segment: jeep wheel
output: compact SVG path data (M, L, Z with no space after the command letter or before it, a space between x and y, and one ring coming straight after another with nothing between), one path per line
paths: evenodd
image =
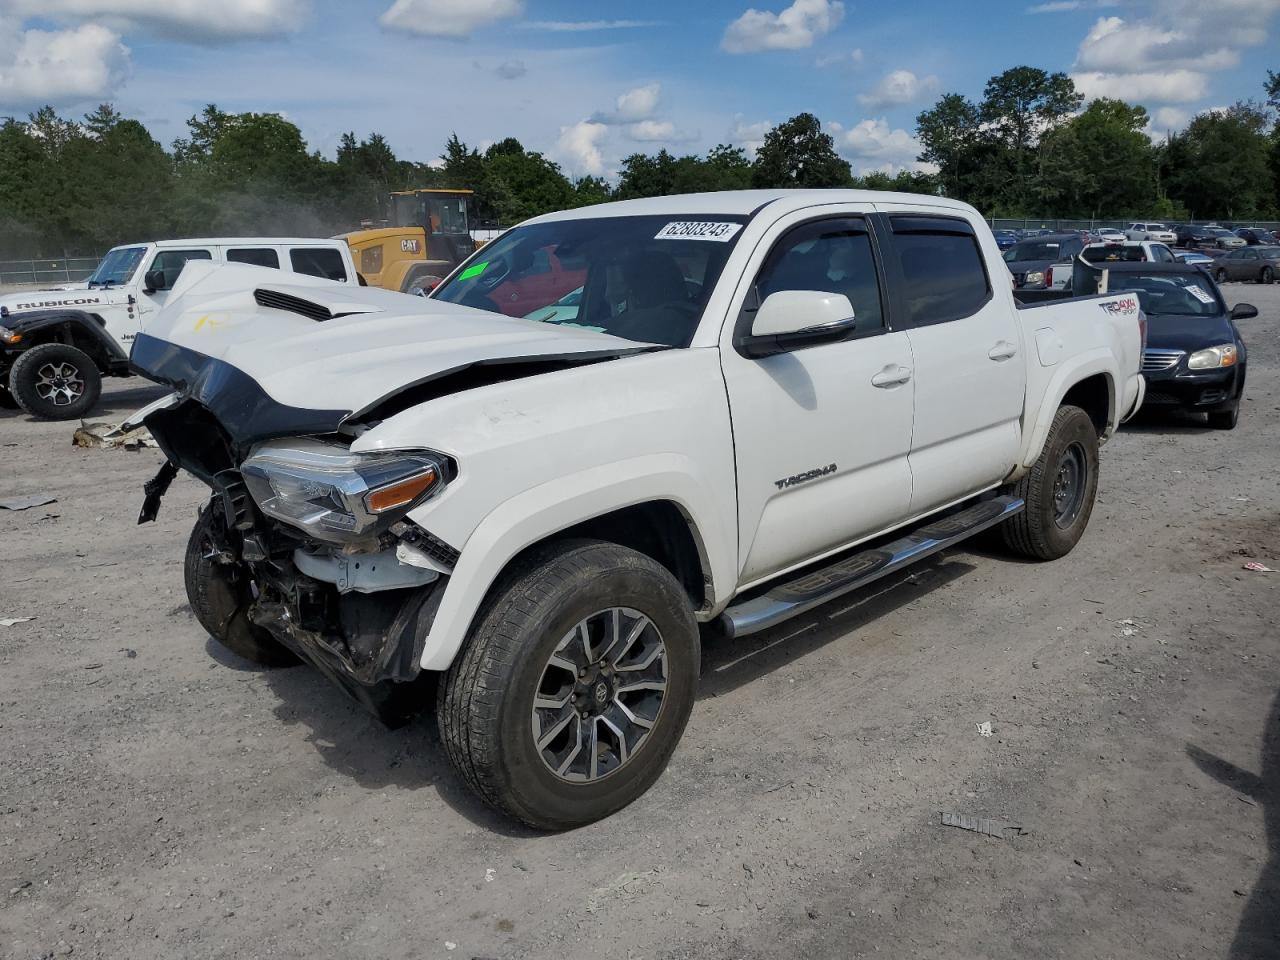
M22 408L33 417L49 420L66 420L79 418L88 412L97 401L101 392L101 378L95 362L85 353L74 347L60 343L47 343L34 346L18 356L10 372L9 389Z
M1098 438L1094 424L1086 412L1079 407L1064 405L1057 411L1040 457L1024 477L1009 488L1008 492L1023 499L1026 505L1023 511L1000 526L1006 547L1019 554L1041 560L1057 559L1069 553L1080 539L1088 523L1094 504L1098 479Z
M249 620L248 610L252 600L249 572L241 562L222 556L227 535L221 507L215 499L203 509L189 537L184 561L184 582L191 608L201 626L219 643L237 655L256 664L269 667L297 664L299 659L265 630Z
M700 665L699 635L689 598L674 577L652 559L620 546L594 541L569 541L536 550L497 584L451 669L441 678L438 715L446 753L465 781L487 804L531 826L550 830L567 829L599 820L639 798L661 775L684 729L694 702Z

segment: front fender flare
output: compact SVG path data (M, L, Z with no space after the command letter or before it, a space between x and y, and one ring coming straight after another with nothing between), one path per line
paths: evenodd
M127 360L127 356L106 330L104 320L97 314L86 311L58 309L30 311L9 314L3 322L8 329L26 335L53 329L74 327L89 336L102 348L105 358L110 362L122 362Z
M583 521L630 506L656 500L673 501L690 521L691 531L705 562L711 606L717 609L730 597L735 577L736 531L720 529L716 511L707 502L708 494L685 457L675 454L655 454L599 466L536 486L500 504L479 523L462 548L457 566L446 584L441 602L424 644L421 663L423 670L440 671L447 669L464 642L482 602L506 565L523 550Z

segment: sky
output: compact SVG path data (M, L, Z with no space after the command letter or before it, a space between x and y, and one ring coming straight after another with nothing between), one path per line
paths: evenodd
M914 118L947 91L979 99L988 77L1022 63L1070 74L1087 97L1116 96L1148 107L1153 136L1180 129L1199 111L1259 96L1267 68L1280 69L1280 42L1274 36L1280 0L1055 0L1029 3L938 0L867 3L846 0L594 0L590 3L561 0L0 0L0 114L21 116L46 102L71 116L108 101L142 122L165 145L185 133L185 120L211 101L227 111L278 112L300 126L311 147L331 157L343 132L384 134L399 157L427 162L437 158L450 131L478 148L509 135L556 160L570 176L616 175L620 159L633 152L702 152L720 142L755 149L767 128L804 110L816 114L856 173L919 168Z

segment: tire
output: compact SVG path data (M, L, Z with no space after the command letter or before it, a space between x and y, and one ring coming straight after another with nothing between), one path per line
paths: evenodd
M1259 281L1264 284L1270 284L1274 282L1274 272L1272 267L1268 266L1262 269L1260 273Z
M289 666L299 662L297 656L273 637L269 632L249 621L248 610L252 599L247 573L239 563L222 563L213 557L213 534L225 528L221 509L215 499L203 509L189 537L184 560L184 582L191 608L201 626L220 644L242 658L265 667Z
M1224 284L1227 280L1227 272L1222 268L1218 268L1214 273L1214 279L1219 284Z
M1239 406L1238 402L1226 410L1212 411L1207 414L1208 425L1215 430L1233 430L1237 426L1239 417Z
M33 417L46 420L67 420L81 418L96 404L101 392L101 375L94 360L77 348L61 343L47 343L37 345L23 352L13 364L9 377L9 390L22 408Z
M688 596L672 575L649 557L613 544L578 539L536 549L501 579L478 614L467 642L439 683L438 718L446 753L468 786L491 807L536 829L565 830L605 818L640 797L660 776L681 737L694 703L700 666L700 637ZM664 692L627 690L636 680L653 680L660 667ZM592 730L598 731L599 749L582 746ZM596 641L578 647L581 624ZM599 664L589 667L592 647L606 653ZM624 757L620 744L636 734L630 754ZM610 636L625 637L622 648L607 646ZM647 718L649 729L625 719ZM562 697L552 708L535 708ZM650 666L636 667L646 655ZM546 749L535 741L541 733Z
M1086 412L1079 407L1064 405L1057 411L1040 457L1026 474L1006 491L1024 500L1026 505L1023 511L1001 525L1000 529L1006 547L1018 554L1040 560L1052 560L1064 556L1074 548L1087 526L1094 504L1098 479L1098 438L1094 424ZM1059 497L1064 470L1077 470L1073 494L1065 505ZM1070 469L1066 464L1068 456L1076 466Z

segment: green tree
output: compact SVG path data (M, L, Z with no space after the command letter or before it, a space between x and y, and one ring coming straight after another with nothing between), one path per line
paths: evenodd
M752 182L755 187L784 187L815 188L847 186L851 180L850 165L836 154L833 138L823 131L816 116L806 111L776 126L767 133L755 159Z
M1041 146L1042 160L1039 179L1039 211L1046 216L1093 218L1118 218L1147 215L1157 201L1155 152L1145 130L1149 121L1146 109L1117 100L1102 98L1092 101L1082 113L1044 135Z
M983 137L979 108L961 94L949 93L941 97L935 106L917 116L917 136L924 147L918 160L935 164L940 168L938 176L947 197L966 198L971 196L975 175L979 170L980 149Z
M1035 181L1040 175L1036 150L1045 135L1066 121L1081 105L1084 97L1077 92L1071 79L1064 72L1050 73L1038 68L1020 65L991 78L986 85L979 113L985 139L994 150L985 151L986 186L993 194L993 206L1025 214L1035 206L1037 190Z
M1197 219L1216 217L1227 219L1251 218L1274 211L1275 190L1270 163L1273 145L1268 135L1268 118L1264 110L1253 104L1239 103L1224 112L1206 112L1195 117L1184 132L1171 138L1162 156L1163 180L1171 198L1179 202Z

